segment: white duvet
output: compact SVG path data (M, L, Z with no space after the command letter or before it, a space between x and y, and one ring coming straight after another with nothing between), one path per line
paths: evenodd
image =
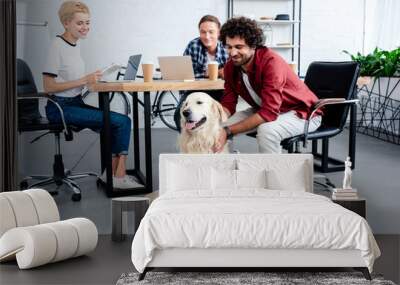
M155 249L176 248L268 248L279 249L283 248L296 249L359 249L367 267L372 272L374 260L380 255L380 251L373 236L370 228L365 219L322 196L304 192L284 191L275 191L258 189L240 190L241 191L211 193L192 191L177 192L167 193L154 201L141 222L132 244L132 261L136 269L141 273L152 258Z

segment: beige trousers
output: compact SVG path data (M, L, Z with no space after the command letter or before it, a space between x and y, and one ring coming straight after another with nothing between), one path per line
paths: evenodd
M257 131L257 140L260 153L281 153L282 149L280 144L282 140L298 135L303 134L306 120L302 119L297 116L295 111L290 111L286 113L280 114L275 121L267 122L261 124L256 128L245 133ZM256 112L254 108L249 108L245 110L237 112L223 124L228 126L239 122L247 118ZM316 116L310 120L309 132L315 131L320 125L322 120L321 116Z

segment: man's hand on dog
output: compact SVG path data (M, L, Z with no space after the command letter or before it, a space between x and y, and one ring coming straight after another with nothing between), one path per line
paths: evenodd
M218 153L222 152L226 143L227 139L227 134L225 130L223 129L221 129L219 136L216 143L214 144L213 149L214 153Z

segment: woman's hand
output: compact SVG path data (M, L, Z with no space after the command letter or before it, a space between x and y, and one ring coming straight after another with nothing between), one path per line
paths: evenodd
M44 74L43 77L43 83L44 91L47 93L52 94L69 90L73 88L85 86L87 84L94 83L101 78L102 74L100 70L95 72L87 75L79 79L63 82L58 82L56 81L56 77Z
M99 80L101 79L102 74L101 70L98 70L94 72L87 75L82 78L82 80L86 86L86 84L91 84L95 83Z

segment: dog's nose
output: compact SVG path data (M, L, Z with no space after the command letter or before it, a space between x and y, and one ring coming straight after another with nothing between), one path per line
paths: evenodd
M182 113L185 118L189 117L190 116L192 112L191 113L190 109L187 109L182 112Z

